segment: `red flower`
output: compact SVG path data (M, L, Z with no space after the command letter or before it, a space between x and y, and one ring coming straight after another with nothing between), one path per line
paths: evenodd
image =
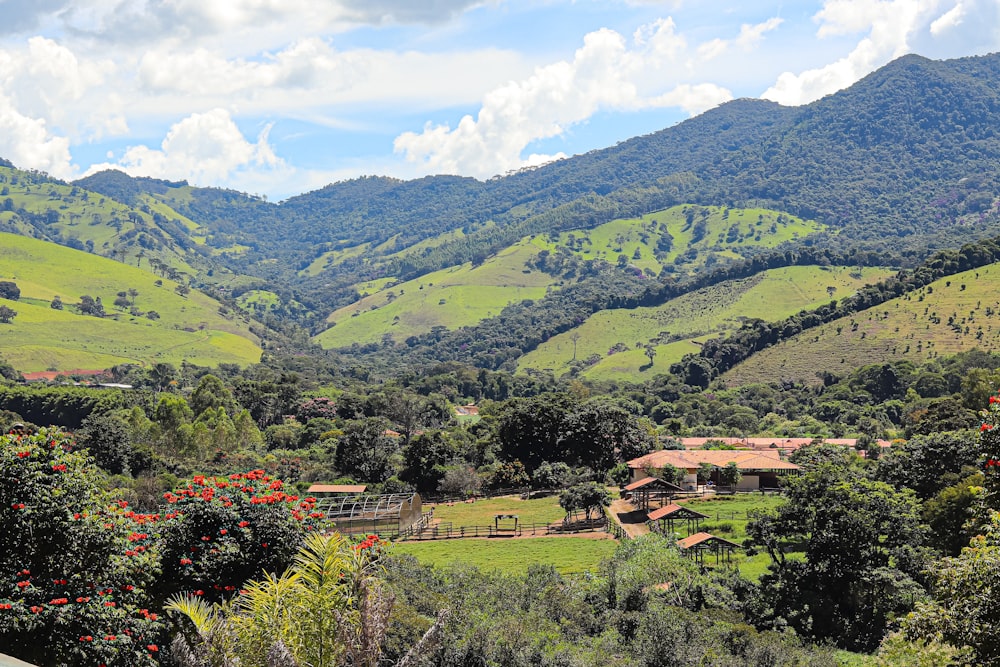
M89 635L85 635L87 636L81 636L80 639L81 642L89 642L93 641L93 637Z
M12 608L12 604L8 603L0 603L0 609L3 609L8 610Z
M240 521L238 524L239 527L244 528L248 526L249 526L249 522L245 521Z
M158 647L154 644L151 644L146 647L149 652L156 652L158 651Z
M981 432L988 431L993 429L993 425L987 423L983 423L980 428Z
M31 612L36 614L41 612L44 608L41 606L31 606L30 609Z

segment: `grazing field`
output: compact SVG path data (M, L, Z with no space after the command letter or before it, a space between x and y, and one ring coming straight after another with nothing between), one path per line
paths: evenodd
M355 303L335 311L326 320L331 327L313 339L325 349L380 342L387 334L397 343L438 326L450 329L471 325L500 313L505 306L526 299L540 299L547 291L577 278L577 272L551 268L569 258L573 261L601 260L613 264L624 263L653 276L666 268L679 275L696 271L708 264L710 257L738 257L742 247L771 247L794 238L803 238L822 229L822 225L765 209L734 209L693 206L677 206L633 219L619 219L592 229L527 237L495 254L477 267L468 263L438 271L408 282L396 283L387 281L364 285L367 295ZM361 254L361 246L325 253L303 272L315 276L324 267ZM453 232L396 253L400 257L460 237ZM546 273L539 262L541 253L549 256ZM371 251L391 251L391 241Z
M776 320L854 293L859 288L887 277L892 272L881 269L856 269L841 267L797 266L771 270L750 278L722 283L672 300L662 306L599 311L574 330L554 336L520 359L519 369L550 370L558 376L571 370L574 351L578 360L593 359L597 361L581 373L587 378L597 380L620 380L664 373L685 354L699 351L699 341L737 330L746 318ZM645 345L653 345L656 353L651 367L644 349Z
M428 332L437 325L451 329L474 324L485 318L496 315L511 302L542 297L555 279L540 271L527 269L525 263L538 251L526 241L508 248L475 267L468 263L428 274L414 280L396 284L384 284L376 291L356 302L334 312L327 319L331 327L315 337L315 341L326 348L343 347L356 342L363 344L377 342L388 334L398 343L410 336Z
M787 341L759 352L724 375L723 379L730 386L780 379L814 383L821 382L815 373L821 369L836 374L845 374L860 366L902 359L918 363L976 348L989 352L1000 352L1000 295L995 288L1000 276L1000 264L993 264L939 280L925 287L867 310L803 332Z
M601 562L610 558L617 545L617 541L610 539L594 539L592 533L590 538L580 537L492 538L442 540L422 542L400 542L391 547L394 553L412 555L425 565L446 566L460 564L474 566L484 571L497 570L514 574L524 574L532 564L550 565L563 574L576 574L597 570Z
M258 362L261 350L247 323L207 296L191 289L185 296L176 292L177 284L136 267L36 239L10 234L0 234L0 280L13 281L21 291L20 301L2 301L18 314L9 324L0 324L0 348L9 362L22 372L108 367L124 363L148 364L162 362L178 364L184 360L211 367L221 362L244 364ZM75 307L83 295L102 300L106 317L79 314ZM128 305L114 306L119 293L127 294ZM64 304L62 310L49 307L57 295Z
M451 522L455 527L477 525L482 526L493 525L495 514L517 514L521 523L549 524L562 520L567 514L558 504L558 494L546 497L525 500L515 497L503 497L476 501L472 503L466 502L457 502L450 505L445 503L434 505L435 520L442 522Z

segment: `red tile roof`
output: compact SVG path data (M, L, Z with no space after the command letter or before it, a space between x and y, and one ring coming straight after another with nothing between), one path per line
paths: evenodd
M700 513L695 510L675 504L671 504L648 513L648 520L657 520L669 517L680 512L682 518L694 517L701 518L708 518L708 515Z
M731 462L735 462L740 470L745 472L763 470L798 470L799 466L780 459L778 450L660 450L627 462L629 467L635 469L651 468L656 469L663 468L668 464L677 468L693 471L697 470L703 462L719 467L724 467Z
M659 486L666 489L676 491L684 491L681 487L661 479L654 477L647 477L630 484L624 487L624 490L629 491L633 491L646 486Z
M718 537L706 532L700 532L683 539L677 541L678 546L684 549L692 548L708 542L715 542L723 546L727 546L735 548L741 548L738 544Z

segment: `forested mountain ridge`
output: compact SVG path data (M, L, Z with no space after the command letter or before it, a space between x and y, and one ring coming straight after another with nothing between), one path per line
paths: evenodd
M275 204L237 193L201 188L166 188L158 181L155 196L213 230L208 242L217 248L237 244L251 247L238 261L261 276L273 277L277 267L266 259L280 258L286 278L328 250L391 241L386 248L334 264L322 276L298 278L297 290L305 300L322 285L347 286L336 274L409 277L495 252L528 233L557 229L588 228L615 218L641 214L680 203L762 205L840 228L836 244L871 243L915 256L968 241L969 228L954 228L961 216L985 211L998 187L990 156L1000 151L997 85L999 55L947 61L933 61L917 56L902 57L847 89L802 107L791 108L760 100L735 100L670 128L608 148L484 182L453 176L433 176L408 182L373 176L342 182ZM377 255L390 255L425 239L461 227L467 235L432 250L383 266ZM113 196L94 176L85 185Z
M167 250L186 261L174 266L191 286L244 299L231 304L255 309L270 326L304 325L312 335L324 330L330 313L360 299L362 281L383 281L377 289L463 265L476 267L535 236L552 239L569 231L588 232L610 221L638 218L679 205L782 212L818 226L776 246L742 230L735 246L713 232L694 256L666 260L672 236L650 226L642 246L612 258L598 258L545 284L548 295L519 303L498 301L492 312L514 306L518 317L482 323L488 328L528 327L508 351L466 340L484 333L480 326L455 337L416 332L420 347L449 347L447 358L464 358L476 347L485 367L498 368L555 334L567 331L596 309L657 304L692 289L777 266L799 265L810 258L852 266L916 266L932 252L1000 233L995 197L1000 185L991 156L1000 154L1000 98L995 91L1000 74L1000 55L945 61L903 56L849 88L800 108L758 100L738 99L670 128L597 151L485 181L455 176L432 176L411 181L369 176L335 184L276 204L244 193L102 171L70 185L48 179L49 199L36 197L38 212L23 205L28 193L11 197L10 230L79 246L81 234L110 233L109 246L94 251L137 264ZM109 208L123 203L118 223L110 213L97 227L73 212L89 194L90 202L106 197ZM560 300L571 307L562 317L540 311ZM655 271L634 273L659 252ZM562 261L552 240L551 258Z

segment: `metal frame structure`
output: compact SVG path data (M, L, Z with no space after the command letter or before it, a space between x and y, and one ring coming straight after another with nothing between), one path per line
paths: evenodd
M421 500L419 495L415 493L376 494L357 494L317 497L316 510L324 513L327 518L333 521L338 532L350 534L365 532L380 534L397 534L409 527L421 517Z

